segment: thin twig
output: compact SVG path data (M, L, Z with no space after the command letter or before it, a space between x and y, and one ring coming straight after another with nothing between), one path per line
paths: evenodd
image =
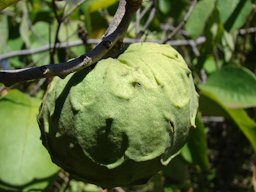
M69 10L69 12L64 15L63 15L62 19L63 21L67 19L73 12L83 4L86 0L82 0L80 1Z
M240 29L239 32L240 35L243 35L251 33L256 33L256 27L252 27L250 28Z
M171 38L172 39L173 36L177 34L186 23L193 11L195 6L196 6L197 0L193 0L190 7L188 11L184 17L182 22L180 22L180 23L172 32L163 42L164 43L168 42Z
M200 56L200 52L197 47L198 43L197 45L195 41L191 41L190 39L189 43L190 41L190 45L192 49L192 50L196 57L199 57Z
M32 96L36 96L36 94L40 91L41 87L46 81L46 79L41 79L35 84L37 85L33 86L32 90L29 91L29 95Z
M119 21L117 26L110 25L111 27L107 34L97 46L92 50L86 54L81 55L81 56L70 61L58 64L51 64L39 67L34 67L16 70L0 70L0 82L6 85L10 85L18 82L49 77L56 76L63 78L69 74L77 71L87 67L97 62L104 56L114 47L116 43L123 39L125 35L130 22L133 16L141 5L143 0L120 0L118 10L122 10L126 13L121 14L121 19L115 15L113 22ZM112 30L113 27L116 30ZM109 31L114 31L111 33Z
M144 31L148 28L150 24L153 20L155 16L156 12L156 8L153 6L152 5L152 9L148 18L148 19L144 25L143 29L142 30Z
M0 60L4 60L10 58L19 56L23 56L36 54L48 51L50 49L55 45L52 44L50 45L45 45L41 47L33 49L26 49L15 51L13 51L0 55ZM66 42L58 43L56 44L56 48L59 49L64 48L68 48L82 45L83 43L83 42L79 40L79 41ZM101 42L101 40L99 39L88 39L87 42L87 44L97 44Z
M141 17L140 20L147 14L147 12L151 10L153 6L154 8L155 4L155 0L151 0L151 1L150 5L143 9L140 14Z
M197 45L202 44L206 42L206 37L202 36L203 37L200 37L195 40L170 40L165 43L172 45L173 46L183 46L190 45L190 46L194 44L195 45Z
M0 61L3 60L12 58L20 56L25 56L37 54L45 52L49 50L53 45L54 44L50 45L45 45L39 48L31 49L26 49L15 51L13 51L0 55ZM171 40L167 42L169 44L176 47L177 46L189 46L193 47L204 43L206 40L206 38L202 36L195 40L187 39L189 40ZM85 45L84 44L81 40L76 40L78 41L67 42L57 43L56 46L57 49L68 48ZM87 39L86 42L86 44L98 44L103 40L97 39ZM126 44L130 44L133 43L140 42L140 40L127 38L122 41ZM150 40L146 40L146 42L150 42L161 43L161 41L156 40L152 40L148 39ZM197 50L193 51L196 52L196 51Z
M150 10L151 10L147 20L144 25L143 28L143 30L142 28L138 34L137 34L136 38L140 38L145 32L146 30L149 26L153 20L155 16L156 12L156 10L155 5L153 0L150 6Z
M55 0L52 0L53 11L56 19L57 21L57 28L55 34L54 45L50 50L50 62L53 63L54 63L54 57L56 50L56 44L59 43L59 34L61 27L61 26L63 22L64 12L67 5L67 2L65 5L61 13L62 14L58 14L57 10L58 8L56 5ZM50 32L49 34L51 34Z
M137 31L135 30L138 29L138 25L141 20L147 13L148 12L152 9L152 6L154 6L154 1L156 0L152 0L152 1L149 6L145 7L140 13L138 10L136 17L136 22L132 24L130 28L128 29L133 30Z
M169 32L175 30L175 27L169 24L170 23L166 23L162 26L164 33L165 31L165 36L167 36ZM182 29L181 28L178 32L178 34L180 34L185 37L189 37L188 33L184 30Z

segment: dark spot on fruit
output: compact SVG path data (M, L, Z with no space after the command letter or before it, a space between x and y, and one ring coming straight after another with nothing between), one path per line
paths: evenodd
M138 82L132 82L132 86L135 87L140 87L142 85Z
M94 160L102 164L110 164L115 162L123 156L128 147L128 138L126 134L122 132L120 132L113 127L114 122L114 118L107 118L105 121L105 125L99 128L95 136L95 143L92 143L92 145L88 147L87 151L91 156Z
M110 132L110 130L112 126L113 122L113 118L110 118L106 119L106 133Z

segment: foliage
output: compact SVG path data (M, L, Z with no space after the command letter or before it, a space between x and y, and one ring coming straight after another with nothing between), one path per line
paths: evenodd
M157 0L154 5L150 0L145 0L140 12L130 25L125 43L135 42L135 40L165 42L172 44L182 54L193 73L195 83L200 94L200 109L196 120L197 128L192 130L190 138L178 157L173 160L165 170L154 177L145 185L126 188L127 191L235 191L253 191L252 170L255 166L256 134L256 79L255 75L256 71L255 63L256 57L256 29L255 0L199 0L193 7L190 0ZM40 66L51 62L58 63L78 56L94 47L95 42L101 38L113 16L117 6L117 1L88 0L68 15L78 1L71 1L67 4L63 1L56 1L54 7L52 0L41 1L37 0L22 0L5 9L4 1L0 3L0 44L0 69L16 69L31 66ZM0 189L18 191L22 190L27 191L33 188L55 191L98 191L97 187L78 182L69 177L65 173L54 176L58 170L46 158L45 151L38 145L39 139L38 127L35 122L36 111L48 84L49 80L40 80L24 83L20 83L8 88L0 85L0 124ZM62 42L63 48L57 48L53 51L48 49L48 44L57 44ZM20 50L34 50L29 54L24 54ZM175 31L175 27L183 23L181 30ZM26 177L20 173L26 171ZM67 15L66 19L62 21L63 16ZM41 168L46 166L46 172ZM67 46L77 44L81 46ZM26 160L26 164L19 163ZM193 9L190 15L189 8ZM82 45L81 41L87 43ZM36 53L40 47L40 52Z
M39 190L44 189L52 180L59 168L52 163L46 150L42 146L39 140L40 133L39 129L34 129L38 126L35 117L36 116L40 100L31 98L17 90L12 90L5 96L0 98L0 116L4 117L8 115L6 118L1 118L1 139L0 144L1 148L0 153L1 158L0 161L0 188L8 190Z

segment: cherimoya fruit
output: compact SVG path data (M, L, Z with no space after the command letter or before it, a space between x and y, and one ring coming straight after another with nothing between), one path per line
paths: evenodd
M191 73L183 59L177 51L168 45L164 45L153 43L136 43L129 46L127 50L116 59L109 58L101 61L91 70L86 69L69 76L63 80L55 78L49 87L42 104L38 118L41 131L41 137L44 145L48 150L53 161L76 178L105 187L123 186L137 183L152 176L170 162L187 140L190 128L195 126L195 118L198 106L198 95L195 90Z

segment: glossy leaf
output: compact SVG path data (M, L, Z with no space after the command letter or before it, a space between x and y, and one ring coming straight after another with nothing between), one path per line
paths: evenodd
M225 108L225 109L230 116L237 125L238 125L240 129L251 143L251 144L256 152L256 122L248 116L245 110L239 109L231 109Z
M4 97L0 98L0 129L1 133L0 138L0 190L9 190L26 191L33 190L31 191L41 190L48 186L51 178L57 172L58 168L52 163L46 150L43 146L40 139L40 132L37 124L36 117L38 112L39 100L35 100L16 90L10 92Z
M214 9L215 5L215 0L201 0L203 1L199 1L193 11L186 25L185 26L186 30L190 36L191 35L194 39L195 38L202 34L205 28L207 21L211 14Z
M252 10L253 9L253 5L251 1L252 0L217 0L217 9L218 9L221 21L224 23L225 28L229 31L238 29L244 25L248 16Z
M205 94L210 96L215 99L222 102L226 107L233 108L256 107L256 76L251 72L247 69L243 67L226 67L212 74L208 80L204 85L200 86L201 91Z
M223 103L225 102L220 100L214 95L204 91L203 90L202 95L215 102L215 104L218 104L227 114L237 125L250 142L256 152L256 122L250 118L247 114L245 110L241 109L232 109L228 107Z

